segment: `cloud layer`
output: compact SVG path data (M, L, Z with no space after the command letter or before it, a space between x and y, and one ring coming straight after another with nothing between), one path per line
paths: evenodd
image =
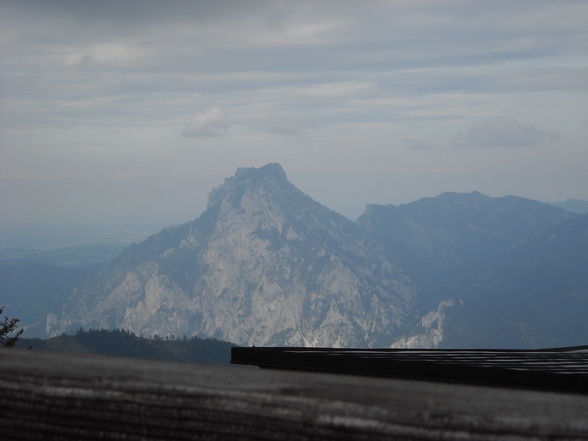
M215 106L193 116L183 129L182 134L183 136L188 138L199 137L203 138L214 137L218 137L223 135L229 130L229 125L226 113L220 108L220 107Z
M518 121L504 118L490 118L473 123L465 132L459 133L454 144L458 147L475 148L512 147L531 147L547 141L556 141L560 138L558 132L546 132L527 125L523 124Z
M280 161L292 179L305 182L304 189L325 203L350 215L360 212L365 202L402 202L444 190L478 190L492 194L515 193L548 200L588 198L586 132L588 88L588 1L519 0L515 2L475 0L314 1L234 0L203 1L115 0L93 1L60 0L0 1L0 205L17 221L22 203L33 213L37 199L55 200L53 215L60 217L84 208L69 202L83 200L83 185L71 185L71 194L52 192L43 177L76 179L148 176L159 182L180 178L186 183L183 197L196 213L205 205L207 187L202 180L214 185L239 167ZM133 185L133 198L149 200L149 195L138 193ZM31 176L30 181L8 179L14 176ZM105 200L122 197L112 191ZM547 185L556 178L559 187Z

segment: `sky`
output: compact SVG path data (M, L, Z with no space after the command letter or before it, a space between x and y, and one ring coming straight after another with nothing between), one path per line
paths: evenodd
M323 204L351 218L359 216L367 203L398 204L447 191L479 191L491 196L516 195L546 201L588 198L588 1L520 0L260 1L0 0L0 226L42 225L127 224L147 219L170 225L195 218L205 209L207 194L240 167L279 162L295 185Z

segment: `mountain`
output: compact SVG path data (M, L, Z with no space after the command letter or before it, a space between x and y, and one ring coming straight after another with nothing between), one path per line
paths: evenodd
M562 209L536 201L514 196L494 198L475 192L465 194L447 192L435 197L424 198L408 204L398 205L368 205L365 212L358 220L358 224L382 246L388 258L400 263L419 286L419 302L426 308L431 308L440 301L453 296L460 279L486 265L492 264L511 251L516 244L531 234L540 232L574 216Z
M11 316L20 318L20 324L26 331L27 337L46 337L45 326L47 314L58 312L74 288L105 266L105 261L117 254L124 248L121 244L98 244L93 245L70 247L63 247L51 250L25 249L8 248L0 250L0 305L4 305Z
M365 212L358 220L358 224L368 231L384 246L389 256L403 259L408 258L416 260L430 259L452 265L475 261L487 261L508 250L521 239L531 233L540 231L572 216L561 209L533 200L512 196L493 198L477 192L467 193L455 193L445 192L436 197L423 198L411 203L397 206L391 205L368 205Z
M12 317L18 317L20 321L19 325L25 329L27 337L45 337L45 323L47 314L58 312L74 288L84 281L87 277L97 271L94 266L74 268L70 267L65 268L56 266L31 262L15 261L0 261L0 306L6 306L6 313Z
M581 214L588 213L588 201L581 200L575 199L569 199L559 202L553 202L549 204L551 205L562 208L570 212Z
M357 222L382 245L388 257L401 263L417 287L417 306L423 318L412 330L393 344L399 347L439 346L444 347L533 347L584 344L588 329L585 315L588 309L588 280L584 266L588 259L588 217L579 216L540 202L512 196L493 198L475 192L470 194L448 193L398 206L369 206Z
M77 246L62 247L48 250L30 249L10 248L0 249L0 261L17 261L30 262L63 267L82 267L99 264L103 263L119 254L127 245L119 244L97 244Z
M586 343L588 334L588 272L585 267L588 260L588 214L568 219L542 232L530 235L518 244L512 252L483 273L473 274L464 284L464 290L472 293L464 303L447 318L446 341L454 346L467 347L550 347L580 345Z
M78 287L59 313L48 315L47 330L50 335L79 328L127 329L142 335L207 336L249 345L340 346L388 346L411 325L414 318L414 286L406 275L358 225L314 201L290 183L279 164L269 164L260 168L243 168L210 193L206 211L194 221L167 229L124 251L101 272Z

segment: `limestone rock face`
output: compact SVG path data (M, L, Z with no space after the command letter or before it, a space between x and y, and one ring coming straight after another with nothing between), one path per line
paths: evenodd
M77 328L124 328L144 335L209 336L245 345L348 346L389 346L398 339L415 319L413 285L406 275L385 257L377 244L371 241L359 226L316 202L292 185L279 164L270 164L260 168L243 168L210 193L207 210L193 222L167 229L126 250L96 277L77 288L60 314L46 321L49 335Z

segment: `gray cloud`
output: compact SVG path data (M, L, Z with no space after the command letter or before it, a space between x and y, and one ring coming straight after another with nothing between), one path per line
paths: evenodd
M267 121L266 128L267 132L274 134L281 135L289 136L297 138L302 137L305 129L303 122L298 119L289 117L279 117L273 116Z
M226 113L220 108L220 107L216 106L208 109L202 112L195 114L183 129L182 134L183 136L188 138L199 137L203 138L214 137L218 137L223 135L229 130L229 125Z
M473 123L466 131L460 133L456 136L454 144L456 147L475 148L516 147L531 147L547 141L555 141L559 139L559 134L556 132L548 132L540 130L528 125L523 124L516 120L495 117Z
M414 150L430 150L434 148L433 144L430 141L419 138L403 138L402 143L406 148Z
M324 198L326 205L340 197L347 205L349 192L364 188L375 175L381 180L361 197L393 203L393 190L401 201L436 192L441 188L517 193L526 188L548 200L588 196L571 192L575 188L586 188L586 132L571 133L586 117L588 58L586 49L588 4L585 0L493 2L478 0L411 1L303 0L286 2L279 0L169 0L0 0L0 177L93 174L97 178L139 169L144 175L189 176L211 174L210 179L219 181L239 166L279 161L294 178L298 172L316 183L307 190ZM489 180L486 189L470 179L503 159L511 162L512 186L504 179ZM558 174L562 196L546 195L553 190L543 177L531 177L529 160ZM540 145L558 137L547 126L565 129L565 140L556 149L492 148ZM453 170L444 183L422 180L422 170ZM186 139L214 139L215 149L186 149ZM70 206L73 213L87 207L69 205L75 197L65 192L55 207ZM524 123L507 119L483 120L487 115L516 115ZM402 177L414 173L416 186L403 185ZM3 183L1 190L10 195L13 183ZM347 177L353 172L362 174L355 184ZM209 189L202 185L200 190L203 202ZM137 193L136 199L143 197L151 204L150 195ZM470 150L445 148L454 143ZM6 203L4 212L19 212Z
M92 0L88 1L68 0L53 0L49 2L42 0L29 0L25 3L19 0L3 0L3 7L7 10L19 14L34 15L40 17L64 17L85 23L108 22L115 26L123 26L158 23L170 21L207 21L241 14L246 11L253 13L268 5L268 1L250 1L245 8L240 0L193 1L171 0L164 2L157 0Z

